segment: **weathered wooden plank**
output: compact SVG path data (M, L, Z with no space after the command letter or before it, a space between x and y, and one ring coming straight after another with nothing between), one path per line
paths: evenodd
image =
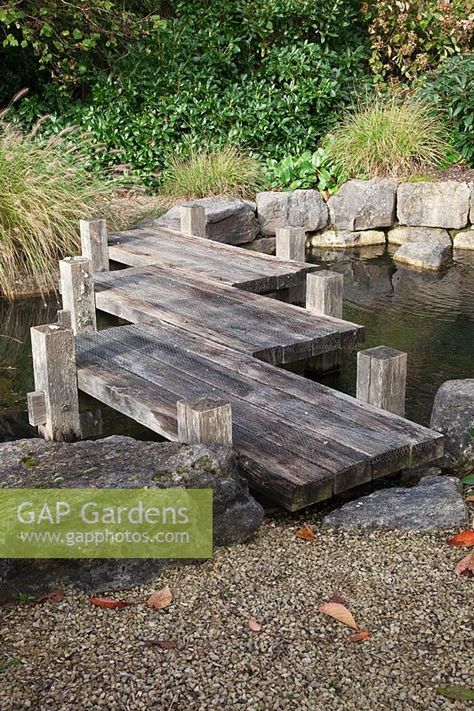
M70 325L74 334L97 330L96 318L96 312L93 281L91 269L91 261L83 257L70 257L59 261L60 270L63 311L69 314Z
M109 257L106 220L80 220L80 227L82 256L90 260L91 264L91 270L95 272L109 269Z
M308 275L306 283L306 308L312 313L328 315L340 319L342 318L343 295L343 275L327 270L323 270Z
M203 443L208 444L219 444L231 446L233 442L232 427L232 412L231 405L217 398L206 397L195 400L181 400L177 402L178 438L180 442L191 444Z
M185 234L203 238L206 238L206 220L205 209L200 205L194 205L191 204L187 205L182 205L180 209L181 223L181 231Z
M276 228L276 256L286 260L301 262L305 263L305 255L306 235L303 228L295 227Z
M405 401L407 370L407 354L391 348L381 346L358 352L357 365L357 397L364 402L399 415L405 415Z

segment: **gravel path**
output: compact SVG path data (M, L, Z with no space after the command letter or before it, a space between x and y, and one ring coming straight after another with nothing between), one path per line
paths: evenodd
M0 608L0 711L27 709L137 711L144 709L187 711L213 709L347 711L400 711L463 710L471 707L467 701L449 701L435 692L436 685L474 685L473 581L455 576L452 569L467 552L446 546L447 534L376 533L362 534L319 530L317 513L306 518L318 536L314 543L295 539L294 532L304 519L281 513L267 519L254 542L216 551L214 559L199 566L172 569L153 584L121 594L120 598L143 598L168 583L175 596L171 606L159 612L140 605L120 610L105 610L89 605L86 596L68 591L63 602L31 606L26 604ZM362 629L371 630L371 637L363 643L347 643L350 629L318 612L318 606L336 593L345 599ZM146 646L143 641L159 638L174 641L175 650ZM248 626L250 616L262 624L261 632L252 632Z

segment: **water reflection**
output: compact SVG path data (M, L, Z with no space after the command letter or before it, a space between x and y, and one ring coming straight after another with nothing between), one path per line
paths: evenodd
M433 399L438 386L447 379L474 377L474 252L455 252L453 262L441 272L418 271L397 265L387 250L362 249L346 252L327 260L321 250L313 250L310 261L321 262L327 267L345 274L344 317L366 326L366 341L362 348L383 344L408 352L409 370L407 388L407 417L428 424ZM355 357L348 357L339 376L327 382L353 395L355 380Z

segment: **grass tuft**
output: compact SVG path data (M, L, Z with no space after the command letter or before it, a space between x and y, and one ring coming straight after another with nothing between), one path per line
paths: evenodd
M263 184L263 169L258 160L242 153L234 147L227 147L219 150L206 150L198 151L192 148L184 157L178 156L170 158L167 169L163 172L162 194L175 198L200 198L214 196L231 196L254 199L256 193Z
M0 118L0 294L10 299L26 290L30 291L45 292L55 288L59 259L79 253L78 219L98 216L107 217L109 200L117 185L108 178L101 178L88 170L86 157L75 141L73 146L67 137L71 130L65 131L46 140L37 137L37 128L26 134L10 123L6 122L2 114Z
M361 177L372 178L379 177L406 178L439 165L448 154L450 150L447 133L441 118L434 110L432 105L427 102L412 98L380 97L368 101L353 114L348 114L340 125L325 140L325 151L343 173L351 177Z

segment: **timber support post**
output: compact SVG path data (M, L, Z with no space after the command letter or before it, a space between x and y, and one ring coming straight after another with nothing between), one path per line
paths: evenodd
M80 220L80 227L82 256L90 260L92 273L99 271L109 271L109 256L106 220L100 219L98 220Z
M185 234L205 238L206 236L206 218L204 206L188 204L190 205L182 205L180 209L181 223L181 232Z
M358 352L357 361L357 398L362 401L401 416L405 415L405 405L407 366L407 354L385 346L381 346Z
M343 275L338 273L327 270L320 270L322 271L308 273L306 277L306 308L311 312L342 319L343 294L343 284L344 280Z
M75 335L97 330L96 314L93 279L90 260L83 257L71 257L60 261L61 290L63 306L63 310L58 313L58 319L61 325L71 327Z
M305 254L306 234L303 228L297 227L276 228L276 256L283 259L300 262L305 262Z
M31 338L34 372L35 392L28 394L28 406L29 420L32 425L38 426L40 434L47 440L64 441L73 441L81 438L78 391L76 372L75 344L73 331L56 324L31 327Z
M231 405L213 397L205 397L194 400L177 401L178 441L188 444L218 444L232 446L233 439L232 434L232 416Z

